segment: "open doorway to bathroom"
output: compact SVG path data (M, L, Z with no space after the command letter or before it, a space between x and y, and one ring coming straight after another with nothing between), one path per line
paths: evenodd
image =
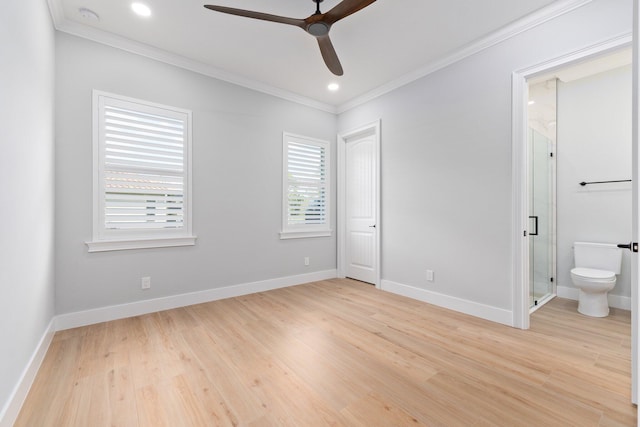
M640 187L638 183L638 140L630 130L637 121L638 85L633 76L638 72L632 65L631 36L626 35L513 72L513 79L513 250L513 326L528 330L532 311L530 289L530 232L533 225L530 212L529 157L529 89L534 83L555 79L557 93L556 148L556 227L554 288L558 297L577 301L564 306L577 308L580 290L573 286L572 275L574 242L628 243L638 241ZM632 386L631 401L637 404L639 387L638 364L638 255L625 249L618 281L608 296L609 306L630 310L631 324L631 380ZM607 81L621 83L610 86L602 82ZM619 94L612 101L613 92Z
M573 242L626 243L630 240L632 219L631 150L631 50L627 48L599 55L560 67L528 79L527 133L529 238L528 256L529 308L532 313L555 296L579 300L579 290L573 285L570 272L573 267ZM622 271L613 290L609 292L609 306L630 310L631 304L630 253L625 251Z

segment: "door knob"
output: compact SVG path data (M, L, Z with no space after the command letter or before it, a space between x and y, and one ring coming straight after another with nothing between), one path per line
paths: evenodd
M376 224L372 225L368 226L371 228L376 228Z
M618 249L619 248L632 250L630 251L634 252L638 252L638 243L636 242L631 242L628 244L617 244Z

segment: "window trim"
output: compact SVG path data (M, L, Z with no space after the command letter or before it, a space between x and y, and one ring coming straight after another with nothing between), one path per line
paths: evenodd
M280 239L284 240L289 239L321 237L329 237L333 235L333 231L331 228L331 166L331 145L329 141L308 137L287 132L283 132L282 157L283 155L282 180L282 226L280 234ZM325 166L326 174L324 182L326 194L325 207L325 213L326 223L321 225L307 224L292 226L288 224L288 187L289 183L288 178L288 145L289 141L298 142L323 147L325 150Z
M196 236L192 232L192 112L188 110L106 92L94 89L92 95L93 119L92 123L93 163L93 233L92 240L85 242L90 252L182 246L190 246L195 245ZM103 186L105 167L104 141L101 140L102 113L101 106L106 97L117 101L137 104L143 107L163 110L185 116L186 134L184 142L184 164L183 225L180 229L132 230L118 230L114 232L108 232L104 225L104 190Z

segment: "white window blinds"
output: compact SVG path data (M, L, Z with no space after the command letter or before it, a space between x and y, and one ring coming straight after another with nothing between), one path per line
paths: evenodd
M184 226L184 162L185 122L165 115L144 113L131 109L105 105L104 112L104 209L105 229L147 229L180 228Z
M303 232L329 230L329 144L325 141L321 141L285 133L283 142L284 160L284 205L283 232Z
M96 213L94 217L94 240L105 240L135 238L159 238L191 235L189 184L190 178L189 161L191 112L95 91L94 96L94 123L97 141L94 145L97 174L94 178L94 196Z

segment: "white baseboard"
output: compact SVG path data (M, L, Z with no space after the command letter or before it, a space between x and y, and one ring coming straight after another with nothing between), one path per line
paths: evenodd
M618 295L608 294L608 302L610 307L615 308L627 310L631 310L631 299L632 298ZM574 287L560 286L556 286L556 292L558 297L563 298L574 300L578 301L579 295L579 289Z
M323 271L266 280L176 295L93 309L57 315L55 321L56 330L62 330L140 315L217 300L239 296L333 278L337 277L337 269Z
M386 280L382 280L381 287L382 290L397 294L422 301L445 308L488 320L510 326L513 326L513 313L508 310L502 309L447 295Z
M52 319L46 329L12 393L4 407L0 413L0 427L11 427L15 422L19 414L21 408L27 396L52 340L55 333L55 321Z

